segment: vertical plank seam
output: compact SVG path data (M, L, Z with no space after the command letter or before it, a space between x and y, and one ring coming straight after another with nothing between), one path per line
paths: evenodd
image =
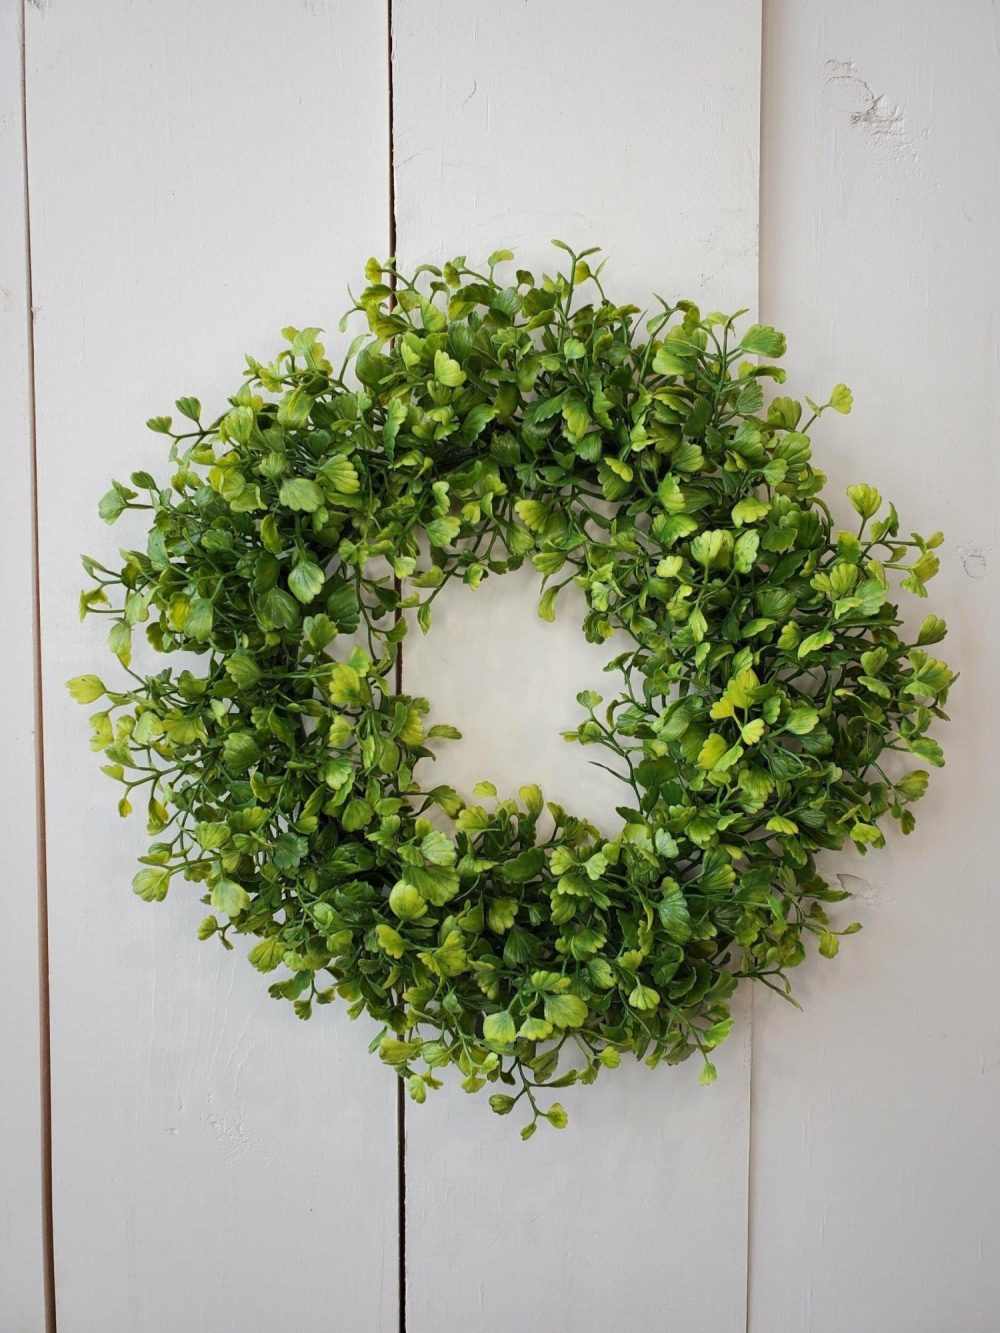
M754 1055L756 991L751 988L748 1044L747 1151L745 1289L745 1333L751 1333L752 1310L753 1220L754 1154L756 1116L755 1098ZM765 80L768 0L761 0L760 21L760 47L758 101L757 285L757 317L762 318L763 290L761 256L764 227L763 204L764 197L765 109L766 85Z
M397 1077L395 1090L397 1171L397 1277L398 1333L406 1333L407 1323L406 1238L407 1225L406 1206L406 1145L405 1090L402 1078ZM386 0L387 59L388 196L388 256L395 261L397 243L395 168L393 40L393 0ZM403 692L403 643L401 639L396 646L394 689L397 696ZM397 290L394 268L390 272L389 285L393 293ZM398 577L393 580L398 597L402 590L402 581ZM396 620L402 614L397 607Z
M41 1142L41 1177L44 1325L47 1333L56 1333L53 1209L51 1062L47 867L41 621L39 492L38 475L34 313L28 135L26 37L25 10L22 4L19 15L21 132L25 250L26 333L28 386L28 444L30 460L32 640L33 702L35 738L35 821L38 940L39 1068L39 1127Z

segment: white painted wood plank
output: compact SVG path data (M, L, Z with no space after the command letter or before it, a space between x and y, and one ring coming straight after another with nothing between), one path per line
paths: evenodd
M32 539L33 517L30 418L30 330L21 94L21 0L1 0L0 13L0 191L3 213L0 229L0 362L4 367L5 389L0 401L4 447L3 480L0 490L0 615L5 638L0 709L0 831L4 868L0 886L5 938L4 999L0 1007L0 1181L0 1326L23 1333L44 1329L43 1218L43 1171L40 1114L42 1105L37 866L33 572Z
M670 3L494 3L487 6L395 0L395 152L398 250L403 262L486 253L505 244L533 271L555 267L552 235L576 245L602 244L612 257L606 279L616 298L648 301L651 289L731 308L755 305L760 11L756 3ZM726 1333L744 1329L749 1032L743 1022L720 1056L720 1081L710 1090L696 1086L697 1070L624 1067L592 1087L562 1093L572 1118L561 1135L545 1127L525 1146L512 1123L455 1089L434 1093L423 1107L407 1106L407 1290L410 1333L471 1328L571 1330L671 1327ZM537 621L537 580L529 573L488 581L475 594L458 589L437 603L431 636L407 639L404 673L406 690L430 695L437 718L457 723L467 737L438 761L436 776L465 788L485 776L508 792L524 781L539 781L549 796L612 825L617 794L558 733L576 721L575 691L601 682L602 654L586 646L566 606L553 626Z
M836 487L864 479L896 501L906 530L946 530L941 569L926 604L909 604L912 624L932 609L951 625L940 653L963 674L950 701L953 724L940 730L949 766L934 776L912 837L862 861L846 852L830 862L860 894L841 916L866 925L831 964L805 969L798 981L804 1016L763 992L755 997L750 1329L828 1333L938 1332L993 1333L1000 1318L1000 1061L996 1040L1000 987L992 925L996 916L996 440L1000 423L996 209L1000 186L1000 79L995 6L977 0L958 6L841 0L818 7L768 0L765 34L761 314L788 332L793 378L821 394L841 378L855 391L855 414L825 431L816 445Z
M28 5L28 108L37 340L52 956L56 1272L60 1333L123 1330L133 1333L297 1327L396 1328L397 1215L393 1077L364 1051L371 1031L336 1008L305 1025L265 994L265 983L244 960L193 940L202 910L192 889L153 909L132 897L133 858L147 840L138 821L118 824L113 792L87 750L85 714L64 693L67 676L107 665L99 626L77 623L78 551L112 555L128 534L102 528L94 508L109 476L162 464L162 444L141 423L188 391L216 410L239 382L243 352L274 349L285 323L336 326L348 283L369 251L385 250L388 224L387 43L384 7L332 0L292 6L277 0L158 3L148 0L106 0L102 3Z

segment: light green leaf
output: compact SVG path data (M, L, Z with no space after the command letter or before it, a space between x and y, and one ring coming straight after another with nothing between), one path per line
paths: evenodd
M584 1000L576 995L565 993L546 994L544 1002L544 1016L554 1027L563 1029L580 1027L587 1021L588 1009Z
M822 630L809 635L799 644L797 655L801 660L813 652L817 652L834 641L834 634L828 630Z
M223 757L227 767L236 772L244 772L254 765L261 756L261 752L254 735L248 732L231 732L226 736L223 747Z
M435 518L426 524L425 529L429 542L435 547L442 548L452 544L459 533L461 528L461 520L456 517L448 516Z
M651 1011L656 1009L660 1000L660 995L654 988L638 983L629 994L628 1002L631 1007L641 1011Z
M770 326L754 324L745 333L740 344L742 350L746 352L776 358L783 356L787 346L785 336Z
M401 935L389 925L383 923L377 925L375 929L378 944L382 951L391 957L398 959L403 957L405 952L405 943Z
M721 758L726 754L729 748L728 742L721 734L712 732L705 740L702 745L696 760L697 767L706 770L712 770Z
M736 526L753 523L766 516L770 509L770 504L751 496L743 499L734 506L731 512L732 520Z
M882 503L882 497L876 489L866 484L848 486L847 493L853 507L863 519L871 518L878 510Z
M307 478L293 477L283 482L279 492L280 503L290 509L311 513L320 508L324 502L323 492L315 482Z
M416 920L425 915L428 909L427 904L419 892L411 885L399 881L391 892L388 900L390 908L397 917L406 921Z
M84 704L90 703L101 697L105 692L105 686L97 676L92 674L85 674L73 678L67 681L67 688L75 700Z
M517 1036L516 1024L508 1011L502 1011L486 1016L483 1025L483 1034L486 1041L501 1045L508 1045L514 1042Z
M270 936L259 941L248 953L248 960L254 968L261 972L266 973L273 971L280 965L288 946L283 942L279 936Z
M691 919L686 897L675 879L666 876L661 884L662 896L656 904L657 914L664 929L677 943L685 943L691 936Z
M212 888L210 900L213 908L226 914L231 918L246 910L250 905L250 897L245 888L233 880L225 876L221 876Z
M466 376L459 363L442 350L437 350L434 356L434 376L439 383L447 387L456 387L462 385L465 381Z
M326 463L322 469L322 476L331 483L335 491L341 494L350 495L357 494L360 490L360 480L359 475L353 463L347 457L339 456Z
M754 568L759 550L760 536L756 531L745 531L740 534L735 543L733 557L733 568L740 573L748 573Z
M785 724L786 729L796 735L802 735L807 734L815 728L819 720L819 715L816 709L806 706L800 706L792 710Z
M288 584L291 591L300 603L308 603L315 599L322 591L325 584L325 577L322 569L312 561L302 559L292 567L288 577Z
M161 901L166 897L169 888L171 873L168 868L150 868L139 871L132 880L133 891L146 902Z

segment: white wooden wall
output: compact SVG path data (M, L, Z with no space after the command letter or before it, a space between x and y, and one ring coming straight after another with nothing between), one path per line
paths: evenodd
M5 448L0 502L5 966L0 1021L0 1333L210 1333L294 1328L421 1333L618 1333L995 1333L1000 1326L1000 1061L993 869L994 462L998 421L996 214L1000 188L1000 78L995 9L988 1L742 0L392 0L99 0L0 0L0 300ZM301 1025L242 960L193 941L199 906L179 894L153 909L128 892L142 827L120 821L62 681L103 658L100 630L77 621L78 552L111 553L122 538L95 519L105 481L158 456L143 421L185 392L220 403L246 350L266 352L285 323L334 325L361 260L388 251L394 214L398 254L407 262L510 245L531 268L550 264L549 237L605 246L614 293L641 300L650 286L721 308L749 305L790 333L789 370L804 393L848 381L858 406L819 442L832 481L869 480L897 501L906 524L949 535L932 603L951 625L947 657L962 671L946 745L950 764L923 805L914 837L866 860L838 858L866 928L832 964L815 959L797 977L804 1015L763 994L745 1000L713 1088L698 1088L695 1071L624 1069L566 1100L572 1126L524 1144L479 1101L447 1090L398 1117L393 1077L364 1051L371 1031L334 1010ZM571 613L539 623L531 578L514 577L445 599L429 640L407 642L404 680L467 734L440 769L455 783L539 781L550 795L608 822L610 789L557 734L573 717L575 690L600 682L601 655L582 644ZM36 836L36 780L44 792L44 837ZM35 577L40 594L40 671L35 652Z

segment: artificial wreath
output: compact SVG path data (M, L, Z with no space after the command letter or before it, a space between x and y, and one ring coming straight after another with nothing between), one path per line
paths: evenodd
M541 1117L565 1125L562 1105L539 1106L539 1089L591 1082L626 1053L654 1066L701 1056L705 1083L716 1077L710 1054L732 1028L728 1002L740 978L756 979L790 998L787 976L812 936L828 958L839 946L826 906L845 897L816 870L819 852L881 846L886 815L908 832L929 774L905 761L944 762L928 728L941 712L954 674L925 650L946 632L934 615L912 636L902 629L889 578L922 598L942 536L901 538L896 513L869 484L847 490L858 521L840 531L821 495L825 477L812 463L810 430L824 411L849 412L852 394L839 384L824 405L765 394L786 340L772 328L660 300L655 317L608 300L590 257L568 251L566 271L537 279L498 250L478 272L462 258L409 275L372 259L352 311L368 326L333 363L314 328L283 330L287 346L267 365L252 358L226 413L205 425L195 398L147 424L170 439L168 480L138 470L99 503L105 521L142 509L150 522L144 548L123 551L120 569L84 558L95 585L82 595L82 613L110 617L109 644L128 677L120 687L86 674L68 683L77 700L103 703L90 722L106 773L123 785L122 815L143 792L152 844L133 883L140 898L163 900L175 876L198 884L210 909L199 937L254 937L249 959L303 1018L339 997L381 1025L373 1045L420 1103L452 1064L469 1093L487 1087L494 1112L528 1109L527 1138ZM481 782L470 799L429 775L435 745L460 733L427 719L430 703L400 690L396 663L406 634L429 630L434 600L455 577L472 587L528 562L543 576L539 615L550 621L567 584L584 590L586 639L614 643L615 698L578 694L582 718L566 738L602 750L624 785L618 830L604 834L525 784L514 799ZM130 645L137 629L159 654L183 654L178 669L133 670Z

